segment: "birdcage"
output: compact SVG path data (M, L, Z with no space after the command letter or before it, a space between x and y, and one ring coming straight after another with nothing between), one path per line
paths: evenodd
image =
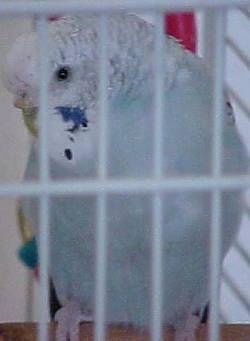
M2 244L1 249L0 320L13 322L0 324L0 339L34 340L36 336L39 341L49 340L49 334L54 328L53 324L48 325L49 283L48 265L50 261L49 254L49 234L50 198L55 195L59 196L96 194L97 200L96 260L95 309L95 324L89 323L82 326L83 339L105 340L105 334L111 340L144 340L148 337L152 341L160 340L162 334L169 341L174 335L165 331L161 323L161 309L162 289L161 284L162 218L162 194L168 191L210 191L212 197L211 220L211 238L209 322L208 328L201 327L199 336L202 341L207 335L209 341L230 340L250 340L250 280L249 221L247 208L243 218L239 234L225 261L222 273L222 284L220 289L221 207L221 192L238 188L247 189L250 179L247 173L226 177L221 171L222 142L221 137L221 115L216 115L223 112L223 96L225 83L237 119L240 133L249 151L250 144L248 131L249 99L249 53L250 49L249 36L249 0L236 0L144 1L63 1L49 1L1 1L0 6L0 17L2 22L3 52L21 27L35 24L39 39L38 53L40 62L39 132L39 181L27 183L20 182L24 166L29 138L24 134L21 120L15 114L7 115L10 110L10 98L2 90L1 148L2 162L0 187ZM48 65L47 50L49 45L48 22L67 13L93 13L100 14L100 49L99 82L100 128L97 175L93 180L52 181L49 176L48 141ZM155 91L154 108L155 112L154 131L154 175L148 179L132 178L118 179L107 176L107 137L109 132L108 119L107 86L107 18L111 13L124 11L136 13L155 24ZM163 23L168 13L182 13L187 11L194 13L197 26L198 52L204 57L213 79L213 103L214 121L212 173L208 176L196 177L170 178L162 177L162 100L163 96L161 66L163 62L161 51L164 36ZM107 268L107 235L108 231L107 196L112 193L123 195L145 193L151 195L152 221L152 304L150 321L150 331L146 334L129 328L115 327L108 330L105 325L105 300ZM39 286L35 295L33 274L27 273L16 264L13 244L17 243L14 198L34 196L38 196L40 208L39 224L42 228L38 246L40 257ZM38 318L38 327L31 323L13 323L19 320L32 320L36 309ZM31 239L29 227L25 226L25 238ZM19 223L24 227L22 213L19 212ZM249 196L246 191L246 206L248 206Z

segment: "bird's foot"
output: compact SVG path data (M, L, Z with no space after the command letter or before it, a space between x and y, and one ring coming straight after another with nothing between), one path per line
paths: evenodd
M195 341L197 340L196 335L196 331L199 325L200 321L199 316L189 315L187 319L186 319L184 323L179 323L181 324L176 325L175 332L175 341Z
M56 337L56 341L80 341L80 337L79 328L81 322L92 321L92 318L88 315L83 315L81 309L80 304L74 301L69 301L66 305L56 312L55 319L57 322Z

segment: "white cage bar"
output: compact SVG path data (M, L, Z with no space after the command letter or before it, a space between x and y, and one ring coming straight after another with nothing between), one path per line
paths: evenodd
M73 1L61 3L54 1L45 2L45 1L28 2L22 1L15 1L0 3L0 14L25 16L37 14L52 15L56 14L61 15L68 13L78 13L82 11L89 12L89 11L99 13L109 12L133 11L168 11L177 10L198 9L221 8L228 8L236 6L245 6L249 5L249 0L192 0L187 1L181 0L170 0L167 2L164 0L146 0L142 2L135 0L105 0L107 1L98 0L94 2L90 2L87 0L81 1Z
M95 341L101 341L105 339L105 316L106 294L106 282L107 260L107 224L106 193L101 192L98 196L97 205L97 224L96 241L97 245L96 260L96 278L95 301ZM107 55L108 27L107 28L108 23L106 15L101 15L99 25L99 44L100 48L99 57L100 55L99 64L99 111L101 114L99 118L100 129L98 157L99 164L98 165L98 174L99 180L105 180L107 173L107 150L108 108L107 92L108 84L107 59Z
M152 287L151 328L151 339L154 341L160 340L162 337L162 270L162 199L161 194L158 190L152 197L153 216L152 237ZM161 52L163 49L164 38L163 25L163 13L157 13L154 15L155 33L155 45L154 64L155 68L154 71L155 75L154 84L154 109L155 113L154 128L154 175L155 179L161 179L162 175L162 162L163 150L162 146L163 136L163 132L162 130L163 124L163 55Z
M40 240L39 248L40 252L40 277L41 287L39 340L44 341L48 339L48 333L46 325L47 317L48 291L49 227L49 199L51 195L90 194L98 194L98 206L97 243L95 305L96 316L95 333L95 341L104 341L105 333L105 300L107 227L106 220L106 195L110 193L153 193L153 228L152 251L152 296L153 300L152 309L151 340L156 341L160 340L161 330L161 303L162 299L161 276L161 210L161 192L166 191L210 190L213 194L213 202L211 250L211 310L210 341L219 341L219 311L218 300L219 296L220 250L220 225L221 191L227 189L243 188L250 185L250 176L246 175L236 176L221 176L221 115L223 108L223 99L224 75L223 71L225 42L225 9L238 5L250 5L249 0L191 0L187 2L182 0L171 0L167 2L163 0L127 1L100 1L93 3L87 1L71 2L47 2L41 1L33 2L17 1L0 3L0 15L32 16L36 15L40 16L37 22L37 29L40 39L41 66L40 70L41 78L41 83L39 104L40 110L39 158L40 164L40 182L36 183L0 185L0 197L38 195L40 199L40 225L43 229ZM57 14L75 13L80 11L94 11L101 14L100 29L100 79L99 100L102 115L100 120L101 132L99 142L99 164L97 180L79 181L52 182L49 178L49 173L47 135L47 87L48 79L47 74L48 58L44 58L48 44L46 16ZM162 80L161 71L162 59L159 52L163 43L162 18L160 11L185 10L188 9L213 9L213 16L215 20L215 30L213 47L215 62L213 66L214 84L214 111L215 115L213 173L212 177L199 177L163 179L161 175L162 161ZM107 98L107 67L106 62L107 48L105 43L107 39L106 14L123 10L132 11L146 11L151 10L158 13L155 17L157 22L156 29L155 60L157 66L155 70L155 110L156 114L154 136L154 179L124 179L118 180L106 178L107 166L107 121L108 117Z
M38 117L39 133L38 139L39 147L39 185L42 186L48 184L49 176L48 139L48 78L48 70L49 60L48 55L49 45L48 24L45 16L39 16L36 22L36 28L38 35L38 68L41 84L39 91L39 113ZM49 202L50 196L46 193L39 196L40 209L39 216L39 239L38 248L40 260L39 264L40 286L40 299L38 340L46 340L49 338L48 327L48 318L49 314L48 310L49 304L49 277L48 270L50 249L49 251L50 239L49 219L50 215Z
M211 33L211 26L205 30L210 33L212 52L209 56L208 64L211 68L213 81L213 103L214 122L213 159L213 177L219 181L222 176L222 118L224 107L224 69L225 47L225 42L224 38L225 34L225 11L221 9L216 10L212 9L209 14L210 19L208 24L213 24L214 31ZM221 195L221 190L218 188L214 188L212 194L212 214L210 260L210 313L209 336L209 340L218 341L219 339L219 305L220 277L221 267L220 263L221 255L221 225L222 219L221 212L222 208Z
M222 190L230 190L240 188L244 188L250 186L250 176L246 175L241 175L237 176L225 176L218 180L207 176L188 177L182 178L174 177L170 179L164 179L155 181L148 178L135 180L126 178L122 179L113 179L81 181L77 180L67 181L69 180L52 182L48 181L48 183L43 186L33 182L29 182L24 184L17 183L5 184L0 185L0 197L8 197L27 196L38 195L44 193L67 196L71 194L79 195L84 194L95 194L99 192L118 193L151 193L157 191L187 191L191 190L198 191L207 190L215 188L219 188Z

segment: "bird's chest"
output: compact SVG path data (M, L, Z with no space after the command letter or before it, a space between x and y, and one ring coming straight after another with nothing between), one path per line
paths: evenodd
M150 266L151 246L153 231L153 218L152 199L151 195L140 195L109 195L107 199L106 220L107 229L108 259L111 267L116 266L120 268L133 270L135 267L149 271ZM59 262L64 264L62 270L66 267L73 267L86 266L89 272L90 267L94 267L96 244L96 230L98 221L97 210L97 196L85 196L56 199L52 200L51 217L52 259L55 264ZM200 252L207 240L210 222L205 210L209 211L209 201L207 196L199 195L192 197L171 195L163 197L163 249L167 257L193 252ZM190 244L195 245L191 251ZM177 249L181 251L176 253Z

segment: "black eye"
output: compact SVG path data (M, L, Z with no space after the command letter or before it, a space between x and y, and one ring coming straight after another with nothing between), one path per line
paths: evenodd
M59 68L56 72L56 79L59 81L64 81L69 79L71 75L71 72L70 67L66 66L63 66Z

